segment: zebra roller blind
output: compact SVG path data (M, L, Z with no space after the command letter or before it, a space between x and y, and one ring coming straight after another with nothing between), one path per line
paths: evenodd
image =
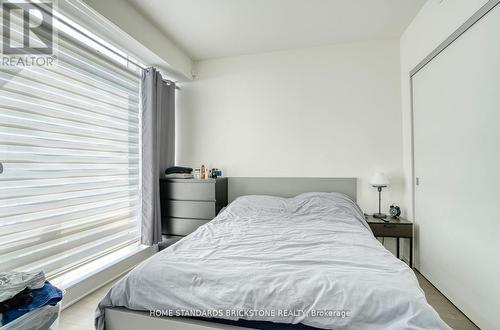
M140 123L139 112L140 70L125 60L66 23L60 17L53 22L58 31L57 50L57 63L50 67L29 67L13 70L0 67L0 157L4 170L0 177L0 271L28 271L43 270L51 278L139 240L140 174ZM22 41L22 27L13 34Z

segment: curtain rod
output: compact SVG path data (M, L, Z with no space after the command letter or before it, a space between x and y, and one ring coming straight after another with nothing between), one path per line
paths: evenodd
M123 55L107 45L96 39L91 35L82 30L67 22L67 20L62 14L56 17L61 23L83 35L112 53L121 58L134 65L140 69L145 70L147 66L139 62L132 60L127 56ZM32 4L53 17L54 17L53 12L48 10L43 7L43 3L39 3L30 1ZM175 89L180 90L180 89L175 82L167 79L163 79L161 80L167 83L174 83Z
M173 84L175 85L175 89L177 90L181 90L181 88L173 81L166 79L162 79L162 81L168 84L174 83Z

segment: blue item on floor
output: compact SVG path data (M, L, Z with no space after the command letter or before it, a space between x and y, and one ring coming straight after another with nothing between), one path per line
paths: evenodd
M4 312L3 315L2 324L6 324L35 309L42 307L46 305L56 305L62 298L62 291L48 282L47 280L43 287L39 289L35 289L31 291L33 298L31 303L27 305L12 309Z

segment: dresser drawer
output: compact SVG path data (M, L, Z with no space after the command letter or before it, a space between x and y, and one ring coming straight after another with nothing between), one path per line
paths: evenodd
M170 182L162 187L164 191L162 195L167 199L178 200L206 201L215 201L216 199L215 183L208 182L204 183L194 182Z
M164 200L164 207L165 213L161 217L187 218L194 219L206 219L210 220L214 218L216 214L216 209L215 202L189 201Z
M178 235L183 236L188 235L194 231L199 227L211 221L209 220L196 219L176 218L162 218L162 228L163 234L170 235Z
M413 238L413 226L410 224L402 224L380 223L371 223L369 224L374 236L385 237L392 237Z

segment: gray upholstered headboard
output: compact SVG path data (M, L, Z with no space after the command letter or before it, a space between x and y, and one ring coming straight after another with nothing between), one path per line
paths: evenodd
M284 197L292 197L301 193L308 192L338 192L343 193L349 196L355 201L357 196L357 182L356 178L310 178L266 177L230 177L228 180L228 185L229 203L239 196L250 195L268 195Z

